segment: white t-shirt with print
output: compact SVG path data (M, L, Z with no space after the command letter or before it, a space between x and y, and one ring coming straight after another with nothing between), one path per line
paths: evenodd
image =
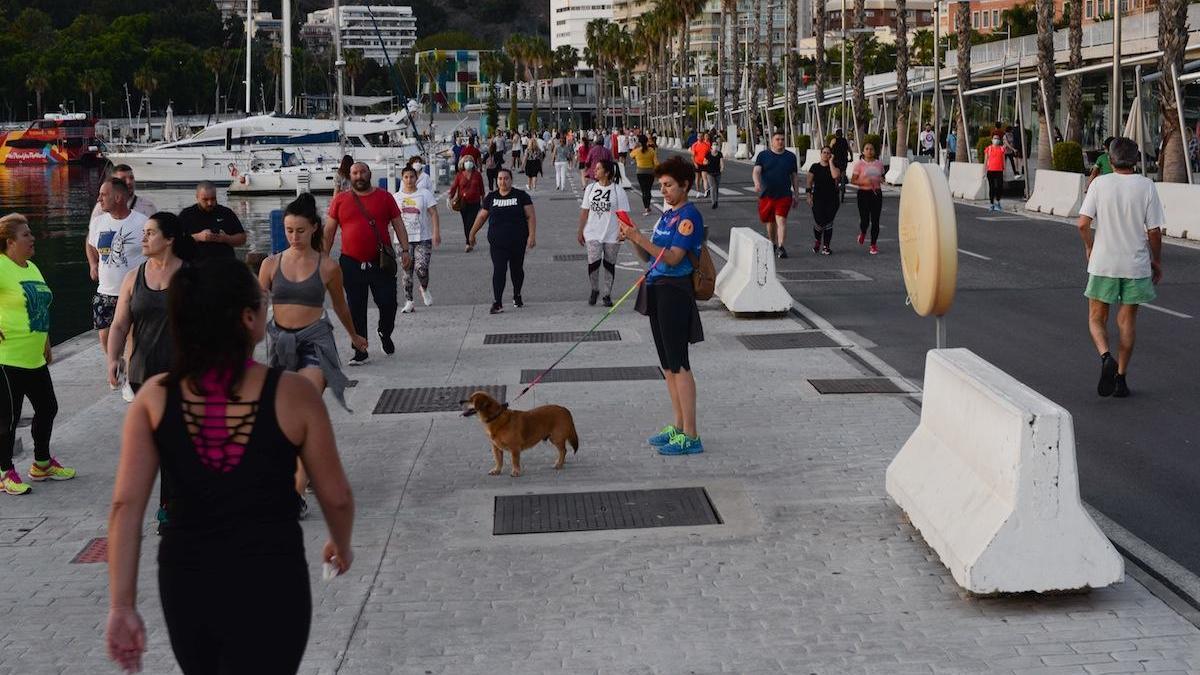
M437 204L437 199L429 190L419 189L411 193L406 193L402 189L393 195L400 210L410 243L432 239L432 229L429 209Z
M97 293L102 295L117 296L126 274L144 261L141 244L147 216L137 211L131 211L127 217L119 220L106 213L102 213L90 222L87 242L98 250L99 256L98 282Z
M584 230L584 238L588 241L600 241L606 243L617 243L619 234L619 222L616 216L616 210L629 211L629 203L625 190L613 181L607 186L603 186L598 182L593 182L588 187L581 204L581 209L589 211Z
M1165 215L1153 181L1141 175L1113 173L1097 177L1091 184L1080 208L1080 214L1092 218L1094 231L1093 247L1087 270L1089 274L1114 278L1135 279L1150 277L1152 273L1147 231L1165 226Z

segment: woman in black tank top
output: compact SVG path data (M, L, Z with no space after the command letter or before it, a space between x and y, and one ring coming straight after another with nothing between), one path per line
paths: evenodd
M297 456L308 470L330 530L322 557L339 575L349 569L353 559L350 543L354 507L350 489L340 463L328 414L316 391L298 376L251 361L254 347L265 335L264 295L245 264L233 259L220 259L176 272L168 292L168 311L176 356L169 372L148 379L126 415L109 528L110 610L106 635L110 657L125 669L139 669L147 635L135 605L141 523L157 470L162 470L168 516L158 554L159 591L172 648L184 673L296 673L308 639L311 603L302 532L296 520L292 476Z

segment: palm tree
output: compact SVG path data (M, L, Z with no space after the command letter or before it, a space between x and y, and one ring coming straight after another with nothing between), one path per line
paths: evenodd
M530 120L530 132L535 131L538 127L538 101L539 91L538 82L540 78L540 69L551 64L553 54L544 39L539 36L535 36L529 40L526 53L527 67L532 69L532 110Z
M970 43L971 23L970 2L959 0L955 16L957 39L957 62L956 66L958 90L960 94L970 89L970 57L971 47ZM963 162L969 161L969 149L972 145L969 139L969 135L965 120L965 110L961 110L958 116L957 124L959 128L956 155L956 161ZM941 67L936 62L933 67Z
M417 61L418 74L429 81L429 109L431 120L436 108L436 101L439 91L439 77L441 73L444 56L441 50L434 50L421 54Z
M356 81L358 76L361 75L365 67L365 58L362 50L356 49L347 49L343 51L343 59L345 62L345 74L349 78L352 96L356 95Z
M790 121L788 130L789 138L794 138L795 129L794 125L797 119L796 101L798 97L799 83L799 68L798 55L795 49L797 37L799 0L787 0L787 22L785 32L787 39L785 50L787 61L786 86L786 104L788 113L787 117Z
M26 77L25 84L28 89L34 91L36 96L36 107L39 117L42 113L42 96L44 92L49 86L49 75L41 67L37 67Z
M1068 119L1065 140L1082 143L1083 122L1082 89L1082 75L1069 75L1066 81L1065 96ZM1083 15L1082 0L1068 0L1063 7L1067 15L1069 51L1069 69L1074 70L1083 67L1082 50L1082 19Z
M94 111L94 96L95 92L101 89L109 79L109 73L103 70L89 69L80 74L78 80L79 88L89 96L89 111Z
M825 142L823 126L821 122L820 105L823 101L827 67L825 49L826 11L826 0L813 0L815 50L814 83L814 102L817 108L817 130L822 137L815 145L820 148Z
M754 0L754 33L752 38L754 46L753 57L745 66L747 71L748 95L747 106L749 111L748 120L747 138L751 154L755 153L754 148L758 143L757 123L758 105L758 80L755 72L762 59L762 42L761 33L763 0Z
M1048 169L1052 166L1053 132L1054 119L1047 119L1047 115L1052 115L1057 108L1057 84L1055 76L1054 41L1054 4L1050 2L1038 2L1037 7L1037 27L1038 73L1041 88L1040 92L1044 98L1041 105L1037 107L1042 133L1039 134L1037 168ZM1018 127L1016 133L1023 134L1024 130Z
M148 118L152 115L152 107L150 103L152 95L157 88L159 83L157 74L150 70L147 66L144 66L134 73L134 83L136 88L142 92L147 102Z
M733 38L729 47L732 54L730 67L722 76L722 88L728 86L732 98L728 110L736 109L740 102L740 91L739 80L741 69L741 58L742 50L740 44L739 17L738 4L737 0L721 0L723 14L728 16L728 27ZM720 107L723 115L726 109L722 103ZM737 138L727 139L736 143Z
M1159 24L1158 47L1162 52L1159 63L1160 71L1163 75L1159 80L1159 95L1162 135L1162 155L1159 164L1161 182L1186 183L1188 178L1186 160L1181 142L1177 103L1175 99L1173 69L1176 74L1181 73L1188 34L1187 21L1187 0L1159 0Z
M651 11L643 14L637 18L633 35L638 54L645 69L646 85L643 95L644 100L653 90L657 95L657 57L659 46L659 26L660 19L657 11ZM652 116L656 115L658 110L657 102L658 96L656 95L649 99L651 104L650 112Z
M220 77L221 73L229 64L231 60L230 52L220 47L209 47L203 53L203 60L205 67L209 69L214 75L215 81L215 91L214 114L220 114Z
M557 76L562 77L569 77L573 74L579 63L579 55L577 50L572 45L561 45L553 51L552 61L553 65L552 67Z
M895 114L896 118L896 141L893 155L902 158L907 158L908 148L908 137L910 104L908 93L909 43L906 0L896 0L897 33L896 38L896 71L897 81Z
M625 76L631 73L636 64L635 44L632 34L623 27L619 27L614 24L613 47L612 57L618 80L618 89L621 93L622 109L622 127L629 127L629 116L628 99L625 88Z
M586 44L585 51L585 58L591 67L596 89L596 117L599 126L604 126L603 118L605 107L605 66L609 53L607 29L611 24L605 19L593 19L586 24L585 29Z
M766 43L767 57L764 65L765 85L767 100L767 131L773 131L769 111L774 104L774 100L776 81L776 75L774 45L774 0L765 0L767 16L766 27Z
M503 72L505 66L503 54L493 51L489 51L481 54L480 65L481 74L486 78L488 85L489 99L487 105L487 117L489 130L495 130L498 125L498 113L496 101L496 84Z
M508 126L510 130L516 130L520 124L517 111L517 81L519 77L520 67L525 54L527 39L525 35L513 33L507 38L504 44L504 50L513 64L513 77L510 83L510 108L508 118Z
M855 132L855 142L860 143L866 132L867 111L865 109L865 80L864 57L866 42L866 34L862 32L856 32L853 37L854 55L852 74L852 96ZM854 0L853 19L853 29L864 29L866 16L865 0Z

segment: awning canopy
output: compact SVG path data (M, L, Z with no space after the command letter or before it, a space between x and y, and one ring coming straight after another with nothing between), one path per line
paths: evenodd
M353 107L371 107L394 100L392 96L358 96L344 95L343 100L345 105Z

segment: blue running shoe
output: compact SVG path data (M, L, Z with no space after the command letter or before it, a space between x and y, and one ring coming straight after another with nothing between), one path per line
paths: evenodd
M658 448L658 452L663 455L683 455L698 454L703 452L703 447L699 437L692 438L680 433L675 435L667 445Z
M648 438L649 445L656 447L661 447L670 443L672 438L681 432L677 428L672 425L667 425L657 434Z

